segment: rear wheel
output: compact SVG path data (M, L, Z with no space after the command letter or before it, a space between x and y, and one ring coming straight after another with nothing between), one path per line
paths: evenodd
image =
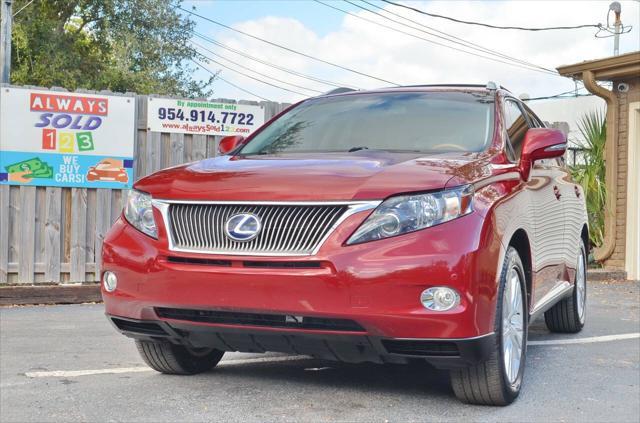
M527 314L524 269L517 251L509 246L501 274L499 294L497 303L495 337L494 349L486 361L471 367L451 371L452 386L455 394L462 402L483 405L507 405L514 401L519 394L522 382L526 352L527 326Z
M576 269L576 273L573 292L570 296L560 301L545 313L545 322L548 328L551 332L566 333L576 333L581 331L584 325L586 316L586 292L587 288L586 283L586 249L582 241Z
M190 348L180 345L176 345L165 341L161 342L157 342L136 340L136 345L140 355L148 366L161 373L170 374L190 375L208 371L217 365L225 352L208 348Z

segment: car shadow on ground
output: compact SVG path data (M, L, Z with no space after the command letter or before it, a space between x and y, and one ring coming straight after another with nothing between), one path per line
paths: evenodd
M236 380L246 379L247 382L266 381L308 386L313 385L324 387L329 386L343 390L365 390L371 392L400 394L429 395L435 397L450 397L454 394L451 389L448 372L436 369L426 363L417 362L407 365L366 363L352 364L314 359L303 359L284 362L272 362L256 363L228 366L222 365L201 376L206 377L214 376L234 378Z
M429 364L418 359L406 365L365 363L353 364L310 358L308 359L227 365L227 362L200 376L205 378L214 376L244 380L248 383L277 382L302 386L331 387L343 390L354 390L396 395L428 395L433 399L442 399L455 400L450 383L449 371L437 369ZM549 333L542 319L531 324L529 340L534 340Z

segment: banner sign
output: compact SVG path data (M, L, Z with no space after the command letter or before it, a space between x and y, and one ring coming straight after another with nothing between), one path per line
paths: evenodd
M110 96L34 90L4 86L0 91L0 184L89 188L131 188L134 180L133 165L135 126L135 97Z
M235 135L248 136L264 123L264 109L259 106L211 102L194 100L181 100L149 97L147 104L147 126L149 131L222 136Z

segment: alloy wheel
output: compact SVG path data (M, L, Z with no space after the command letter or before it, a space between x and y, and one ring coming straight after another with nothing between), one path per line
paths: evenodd
M524 340L524 324L523 307L522 282L520 274L514 265L510 270L506 279L505 290L503 295L502 312L502 347L504 366L508 382L513 385L517 380L521 364Z
M585 319L586 293L586 273L585 264L584 253L581 249L578 260L577 267L575 283L576 289L576 297L578 317L581 324L584 324Z

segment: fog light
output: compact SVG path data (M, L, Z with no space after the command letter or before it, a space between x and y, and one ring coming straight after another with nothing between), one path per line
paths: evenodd
M454 289L446 287L432 287L423 291L420 298L424 307L430 310L437 311L446 311L451 309L460 304L460 296Z
M117 286L117 278L114 272L106 271L103 275L103 284L106 291L111 292L115 291L115 290Z

